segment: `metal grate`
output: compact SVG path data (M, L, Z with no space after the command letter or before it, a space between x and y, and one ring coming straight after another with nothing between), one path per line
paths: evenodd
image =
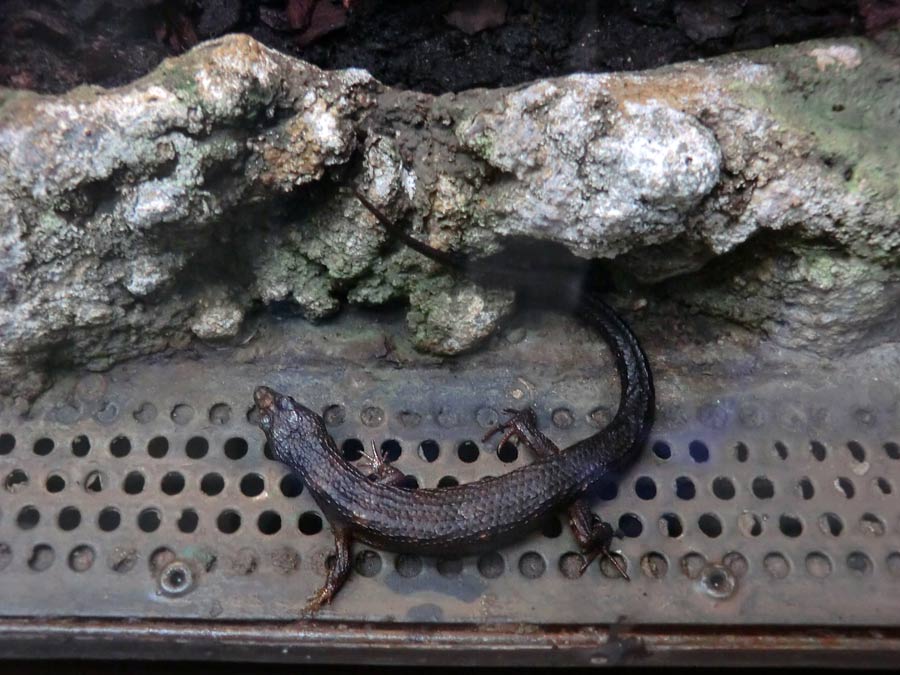
M535 321L506 335L485 353L444 364L405 353L401 366L374 357L383 331L397 326L374 327L362 316L319 327L297 322L265 324L250 345L233 349L201 349L191 355L152 359L61 382L23 418L10 406L0 414L0 615L8 617L113 617L259 620L296 618L306 598L321 584L333 541L313 500L280 464L266 459L261 435L248 418L253 385L265 382L321 410L349 459L374 439L421 488L477 480L530 462L527 450L510 445L499 450L478 440L505 406L535 405L542 427L562 446L585 436L606 420L616 404L616 383L595 338L563 322ZM657 356L660 416L646 454L628 474L602 488L594 507L626 534L618 547L633 582L623 582L610 565L599 563L578 579L579 553L561 517L517 545L473 559L436 560L356 548L355 575L322 617L364 621L579 624L613 623L625 616L630 625L889 625L898 618L895 596L900 580L899 502L900 462L896 390L853 368L815 375L806 381L743 377L725 380L678 370Z

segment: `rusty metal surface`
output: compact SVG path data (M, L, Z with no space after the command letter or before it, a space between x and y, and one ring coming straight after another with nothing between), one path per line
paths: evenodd
M483 354L445 362L413 356L399 337L397 354L384 354L381 335L403 329L353 316L318 328L296 321L263 323L246 346L233 349L201 348L187 355L153 359L62 380L26 414L10 404L0 414L0 617L128 617L149 620L254 621L292 619L321 581L332 541L310 496L283 482L285 469L264 457L261 435L246 417L254 384L268 383L325 412L336 440L395 441L402 452L396 464L426 487L448 476L463 482L509 470L530 460L526 450L499 455L479 438L504 407L535 404L543 429L563 446L589 433L609 415L618 396L609 363L594 338L566 324L537 319L508 333ZM598 498L594 508L629 534L618 544L633 581L626 584L607 566L595 563L582 578L570 578L577 547L561 520L515 546L478 558L442 562L357 548L356 574L316 625L333 650L331 620L377 622L410 637L424 625L458 624L459 649L483 653L483 626L563 624L572 628L614 623L624 616L630 626L676 625L680 628L710 626L734 635L747 626L894 626L898 622L900 457L896 388L885 375L898 361L896 350L884 349L866 368L850 362L800 374L709 375L653 348L660 396L660 417L648 450L636 467ZM0 634L9 645L49 631L60 637L76 623L21 624L11 621ZM190 644L205 629L196 624L170 624ZM285 629L260 627L255 639L286 640ZM122 623L95 624L89 639L104 639L98 626L123 631ZM424 439L437 443L437 459L419 447ZM854 645L872 654L877 648L864 640ZM741 649L762 648L744 640Z

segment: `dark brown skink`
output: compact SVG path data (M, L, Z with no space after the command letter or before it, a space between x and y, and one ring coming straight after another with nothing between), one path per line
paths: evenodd
M532 411L512 411L510 419L495 430L521 439L531 446L539 458L533 463L503 475L453 487L411 490L398 486L404 475L375 454L370 459L371 476L345 460L319 415L294 400L267 387L258 387L254 395L260 424L276 458L298 474L332 526L337 548L325 585L310 600L307 610L313 611L333 598L348 576L351 568L350 546L354 540L385 550L435 556L457 557L502 547L535 530L550 513L566 506L575 537L591 561L597 554L608 554L614 529L590 511L582 496L610 473L624 468L638 456L652 426L655 402L653 380L647 359L632 331L610 307L591 293L580 292L573 310L577 318L596 329L611 348L621 383L620 403L615 417L603 430L561 451L537 429ZM445 263L458 264L463 260L412 240L416 249ZM368 207L390 228L394 228L375 207L361 197Z

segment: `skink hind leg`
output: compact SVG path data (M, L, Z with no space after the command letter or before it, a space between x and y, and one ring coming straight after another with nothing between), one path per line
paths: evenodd
M304 614L312 614L316 612L324 605L330 603L348 578L351 568L351 561L350 552L352 540L352 536L349 530L344 528L332 528L335 539L335 551L332 563L328 571L326 581L322 588L309 598L304 610Z
M568 513L571 530L585 555L585 561L579 573L583 574L592 562L599 556L604 556L627 581L631 579L611 551L610 547L613 537L621 535L615 531L613 527L591 511L586 499L578 499L568 509ZM489 430L482 440L486 441L495 434L503 432L498 447L513 438L517 438L530 448L539 459L562 453L557 445L538 429L536 415L530 407L519 411L510 409L504 410L510 417L504 422Z
M630 578L610 548L613 537L621 535L614 530L612 526L590 510L586 500L578 500L569 507L569 513L570 525L575 537L585 554L585 560L580 570L580 574L583 574L598 556L603 556L612 564L625 580L630 581Z

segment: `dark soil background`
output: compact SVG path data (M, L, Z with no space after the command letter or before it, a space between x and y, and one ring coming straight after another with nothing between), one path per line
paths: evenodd
M167 56L184 51L201 40L242 31L271 46L327 68L362 67L387 84L434 93L517 84L532 79L575 72L643 69L673 62L812 38L871 32L896 16L896 0L665 0L606 1L538 0L445 0L433 2L403 2L394 0L29 0L0 0L0 85L57 93L83 83L117 86L146 73Z

